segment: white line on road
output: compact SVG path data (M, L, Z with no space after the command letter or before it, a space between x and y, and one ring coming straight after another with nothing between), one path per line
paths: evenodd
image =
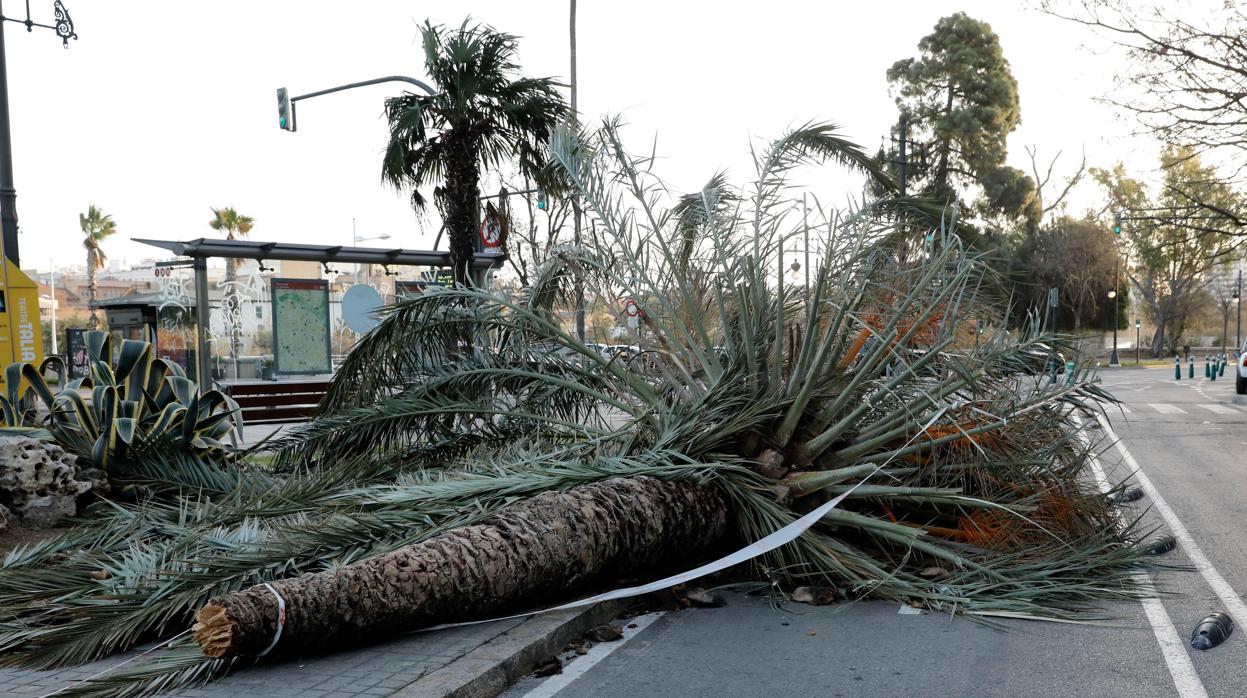
M1115 441L1115 446L1152 502L1153 506L1160 514L1188 557L1226 607L1233 620L1241 626L1247 622L1247 605L1209 561L1182 522L1166 502L1157 489L1108 422L1101 416L1097 416L1108 437Z
M1146 403L1151 407L1161 413L1166 414L1187 414L1187 412L1181 408L1167 403Z
M665 613L657 612L636 617L628 621L627 625L636 625L635 629L624 627L624 637L620 640L612 642L603 642L596 644L584 655L567 664L562 673L551 677L527 693L521 698L550 698L556 694L638 634Z
M1228 406L1216 404L1200 404L1199 407L1218 414L1226 414L1235 415L1239 414L1236 410Z
M1157 598L1154 585L1148 573L1141 571L1135 574L1146 597L1140 600L1179 695L1185 698L1207 698L1207 693L1198 674L1194 668L1184 644L1162 602ZM1093 456L1090 461L1092 472L1101 490L1108 493L1111 486L1097 458Z

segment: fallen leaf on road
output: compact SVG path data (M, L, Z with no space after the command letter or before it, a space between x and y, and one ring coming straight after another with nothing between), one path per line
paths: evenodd
M704 607L721 607L726 606L726 601L719 595L698 587L688 589L685 593L685 598L694 605Z
M791 601L813 605L826 605L834 602L837 597L836 591L833 587L825 586L803 586L795 589L791 596Z
M563 668L560 660L556 657L536 668L533 673L536 677L546 677L561 673Z
M620 640L623 636L622 631L617 625L609 624L605 624L590 629L587 633L587 637L592 640L599 642L610 642Z

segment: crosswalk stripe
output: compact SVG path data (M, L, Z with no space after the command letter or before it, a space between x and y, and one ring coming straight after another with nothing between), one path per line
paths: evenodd
M1171 404L1165 403L1146 403L1152 408L1163 414L1187 414L1187 412L1181 408Z
M1205 409L1218 414L1227 414L1234 415L1239 414L1236 410L1229 406L1216 404L1200 404L1199 406Z

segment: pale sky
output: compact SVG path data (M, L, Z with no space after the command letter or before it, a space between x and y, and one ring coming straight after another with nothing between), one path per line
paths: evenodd
M108 256L134 264L159 252L127 241L131 236L186 240L209 235L210 207L232 206L255 218L254 240L350 245L354 217L361 237L391 234L382 246L431 247L437 224L413 215L408 200L380 182L380 157L386 138L382 101L404 88L397 82L299 102L297 134L277 126L275 88L285 85L294 95L395 73L424 79L417 25L425 19L456 25L467 15L521 37L519 58L528 74L564 78L568 75L568 2L499 0L403 2L380 0L287 2L227 0L203 2L64 0L81 38L64 51L53 32L5 23L23 268L35 269L84 263L77 216L93 202L116 219L121 234L104 244ZM893 61L917 54L916 45L940 17L962 10L993 25L1019 84L1023 123L1010 138L1010 164L1030 171L1023 145L1037 145L1044 158L1065 151L1057 172L1070 172L1085 146L1089 164L1107 166L1120 158L1136 168L1155 167L1156 145L1125 137L1132 127L1092 99L1108 90L1119 60L1083 49L1094 37L1075 25L1051 18L1010 0L829 2L580 1L578 28L580 109L587 121L621 112L630 126L625 134L636 151L648 151L656 134L663 177L677 190L694 190L720 168L742 183L750 179L750 139L775 138L787 127L813 120L831 120L872 153L897 115L884 76ZM855 192L849 180L832 179L816 192L823 200L840 201ZM52 0L30 0L36 21L50 21ZM4 9L21 17L21 3L9 0Z

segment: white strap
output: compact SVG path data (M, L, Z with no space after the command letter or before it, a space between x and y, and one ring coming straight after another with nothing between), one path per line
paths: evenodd
M279 642L286 619L286 603L282 597L270 583L264 583L263 586L271 592L277 600L278 604L278 612L276 629L275 634L270 644L261 652L257 656L262 657L268 654Z

